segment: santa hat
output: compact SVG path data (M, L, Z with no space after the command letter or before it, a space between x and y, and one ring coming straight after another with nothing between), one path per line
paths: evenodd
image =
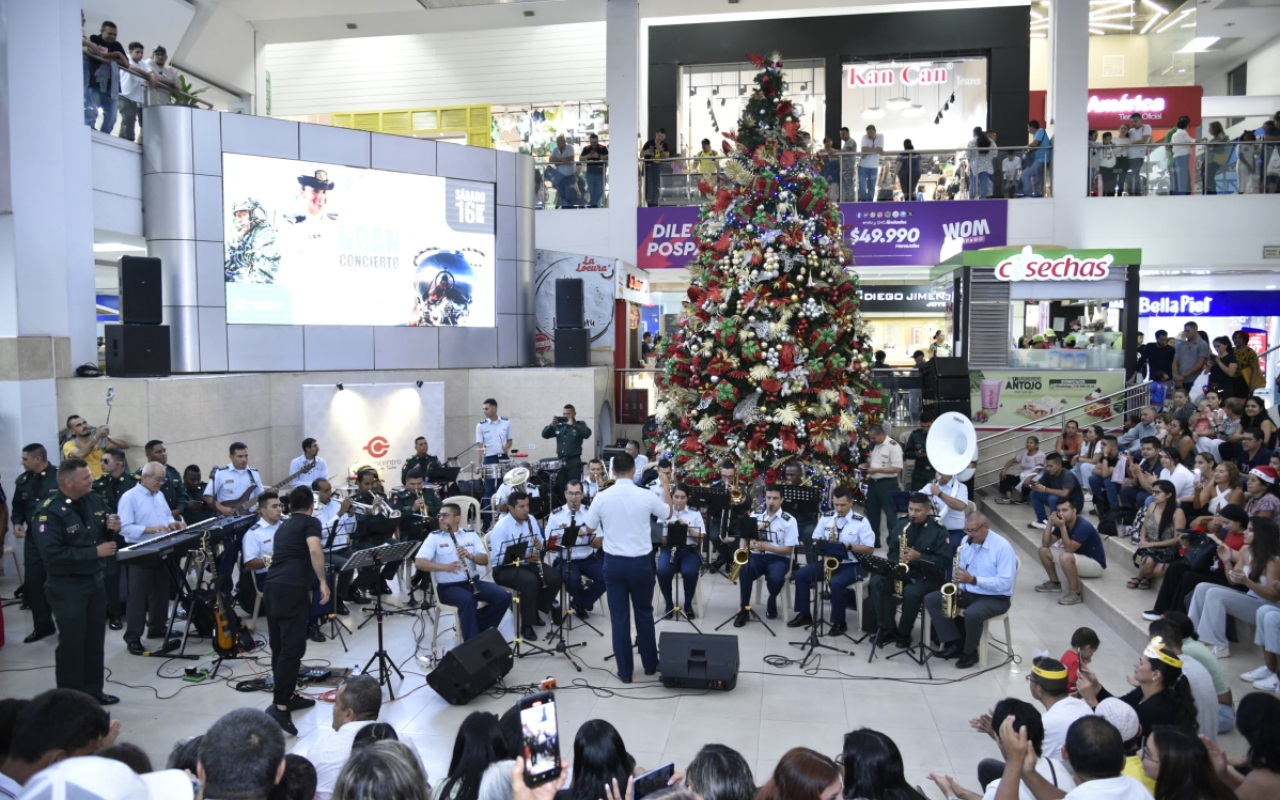
M1248 474L1255 476L1264 482L1273 485L1277 483L1277 473L1275 469L1268 465L1261 465L1250 470Z

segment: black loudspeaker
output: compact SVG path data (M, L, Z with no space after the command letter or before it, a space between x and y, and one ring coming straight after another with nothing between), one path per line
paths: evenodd
M121 256L118 263L118 275L120 302L120 319L123 324L159 325L162 321L161 260L156 258Z
M971 401L968 397L963 399L945 400L937 402L924 404L924 408L937 410L938 415L949 412L957 412L967 418L972 419L971 406Z
M136 378L141 377L166 377L171 374L170 329L165 325L123 325L109 324L104 326L107 374L112 377Z
M590 329L579 327L573 328L557 327L554 333L555 367L588 367L590 360Z
M961 357L937 357L925 363L933 366L933 369L940 378L963 378L967 380L969 376L969 371L966 358Z
M735 688L739 666L738 637L730 635L718 635L662 632L659 643L659 671L663 685L669 688L691 688L729 691Z
M581 278L560 278L555 281L556 315L554 322L555 328L580 328L584 326L584 284Z
M427 683L447 702L454 705L465 705L485 691L511 670L513 665L512 653L509 645L497 629L490 629L447 652L433 671L428 674Z

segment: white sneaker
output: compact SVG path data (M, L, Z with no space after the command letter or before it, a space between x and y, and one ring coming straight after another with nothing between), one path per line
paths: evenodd
M1280 692L1280 676L1273 674L1268 677L1254 682L1253 686L1258 689L1271 692Z
M1272 675L1268 667L1263 665L1240 676L1240 680L1251 683L1256 681L1260 681Z
M1229 646L1211 646L1210 651L1217 659L1225 659L1230 657L1230 650Z

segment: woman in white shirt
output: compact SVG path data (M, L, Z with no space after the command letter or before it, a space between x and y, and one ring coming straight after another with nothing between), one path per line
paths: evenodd
M1176 490L1176 502L1191 502L1194 496L1195 486L1195 474L1181 463L1181 453L1176 447L1165 447L1159 453L1161 468L1159 479L1171 482Z
M1102 439L1104 432L1100 425L1092 425L1085 428L1082 433L1083 439L1071 470L1076 476L1081 486L1087 488L1089 484L1089 479L1103 455L1104 449Z
M1039 451L1039 439L1035 436L1028 436L1026 440L1026 450L1010 459L1001 470L999 490L1004 495L995 502L1002 505L1015 504L1023 504L1027 502L1023 494L1027 480L1044 469L1046 455ZM1009 470L1016 464L1020 469L1016 476L1010 475ZM1018 495L1014 496L1016 490Z
M1175 195L1185 195L1191 193L1190 158L1192 149L1190 145L1195 144L1195 137L1190 134L1188 130L1190 119L1186 116L1180 116L1177 122L1177 128L1171 137L1172 151L1171 181L1170 194Z

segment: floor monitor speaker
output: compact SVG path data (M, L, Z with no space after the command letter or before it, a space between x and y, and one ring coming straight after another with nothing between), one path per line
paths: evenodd
M127 378L150 377L165 377L171 374L170 328L166 325L123 325L109 324L104 326L106 370L109 376Z
M556 327L554 334L555 367L588 367L590 362L590 329L580 327L574 328Z
M158 325L162 323L161 262L158 258L127 256L120 257L118 264L118 280L121 324L131 324Z
M727 691L735 689L739 666L738 637L730 635L720 635L662 632L659 643L659 672L663 685L669 688L713 689Z
M558 328L580 328L584 326L584 281L580 278L558 278L555 282L556 314L554 326Z
M465 705L485 691L511 670L513 665L513 656L509 645L497 629L490 629L449 651L427 677L427 684L451 705Z

